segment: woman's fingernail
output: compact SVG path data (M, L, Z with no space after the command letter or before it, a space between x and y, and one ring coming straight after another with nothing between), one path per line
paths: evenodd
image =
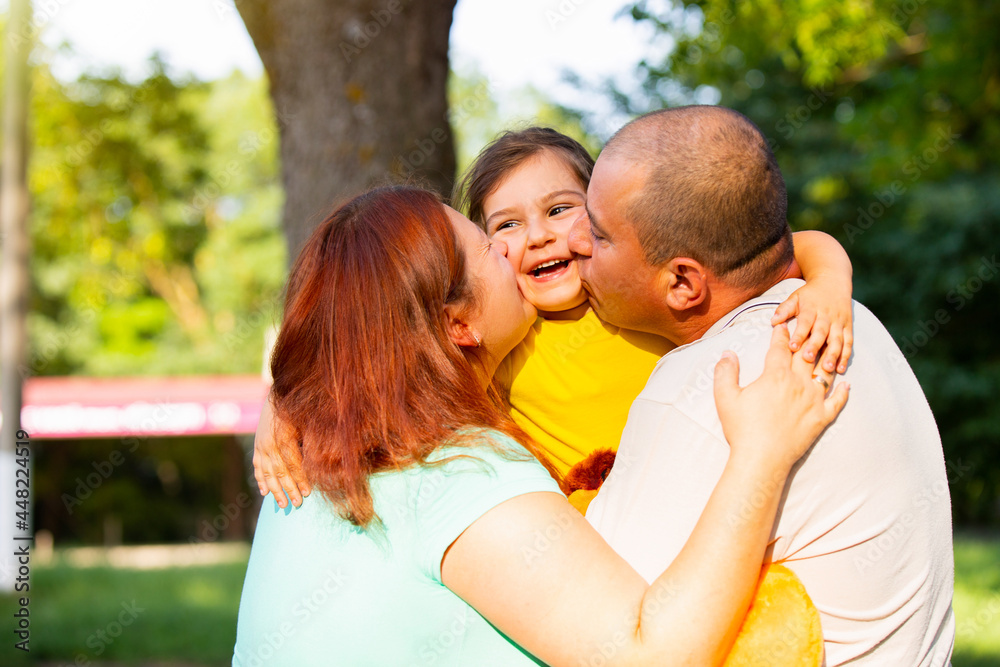
M793 352L798 350L800 346L798 342L791 342L790 347Z

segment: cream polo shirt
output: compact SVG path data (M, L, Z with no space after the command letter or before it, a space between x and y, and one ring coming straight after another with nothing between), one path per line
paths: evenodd
M821 614L828 664L938 666L949 664L956 628L951 607L954 577L950 499L946 469L936 424L918 382L892 338L870 311L854 302L855 351L845 377L852 387L846 408L791 473L772 536L772 560L782 562L800 577ZM660 361L630 411L613 470L587 512L588 519L616 551L650 582L670 564L686 542L722 472L729 453L713 397L713 371L723 351L730 349L739 355L743 387L761 374L771 335L770 319L778 305L803 283L799 280L786 280L720 319L701 339L670 352Z

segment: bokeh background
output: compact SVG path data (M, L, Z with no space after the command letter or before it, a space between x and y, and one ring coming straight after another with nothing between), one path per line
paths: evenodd
M0 3L0 29L32 41L28 143L30 286L23 423L32 434L33 555L31 654L14 650L5 626L0 662L227 665L235 635L236 609L259 500L248 469L253 425L267 382L261 371L268 339L278 318L290 253L328 206L366 186L393 178L422 182L448 193L454 178L499 130L528 123L550 125L579 139L593 152L626 120L650 109L693 103L723 104L749 115L769 139L787 180L792 228L824 230L839 239L855 264L855 295L886 324L921 382L938 422L947 461L956 533L957 666L1000 665L1000 262L1000 50L1000 2L988 0L816 0L595 2L591 0L491 3L484 0L332 1L320 0L139 2L35 0L30 24L10 25L7 3ZM3 617L16 608L13 595L2 594Z

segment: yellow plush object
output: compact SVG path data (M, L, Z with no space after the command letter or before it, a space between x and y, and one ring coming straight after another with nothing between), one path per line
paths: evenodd
M766 666L797 667L812 667L822 665L824 656L823 638L818 611L797 576L789 569L779 564L764 565L755 595L733 647L725 663L725 667L762 667Z

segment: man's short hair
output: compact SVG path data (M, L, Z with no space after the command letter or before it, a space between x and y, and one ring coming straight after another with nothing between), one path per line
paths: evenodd
M793 251L787 217L787 195L781 172L766 139L752 121L736 111L717 106L689 106L656 111L632 121L612 137L603 151L621 156L647 169L645 182L639 194L626 203L626 216L633 225L648 262L658 266L676 257L689 257L698 261L726 283L749 290L767 285L791 262Z

